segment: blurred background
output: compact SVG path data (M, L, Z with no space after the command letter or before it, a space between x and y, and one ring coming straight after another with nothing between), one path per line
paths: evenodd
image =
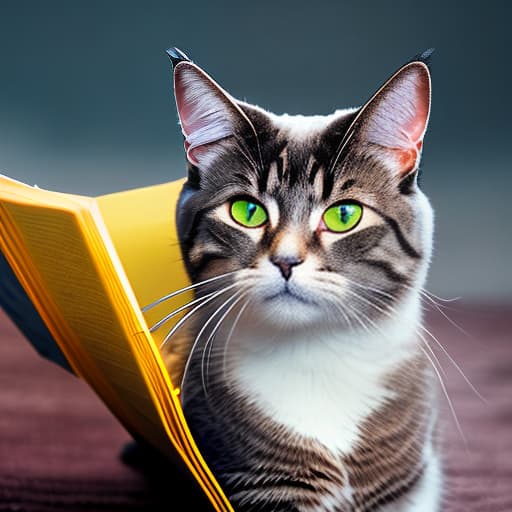
M433 62L433 107L430 128L426 138L423 165L423 186L436 210L435 254L427 288L438 295L490 302L512 300L511 252L512 172L510 160L511 118L511 3L504 1L387 2L315 0L240 2L197 0L193 2L157 1L0 1L0 173L49 189L94 195L176 179L184 175L184 159L171 85L171 67L163 50L178 45L234 95L279 113L320 114L363 103L397 67L425 48L436 47Z

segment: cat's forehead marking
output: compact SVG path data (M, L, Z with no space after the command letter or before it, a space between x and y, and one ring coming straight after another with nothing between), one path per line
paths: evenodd
M284 175L288 167L288 150L285 144L280 149L280 153L270 161L270 163L262 171L257 178L258 182L257 184L260 192L265 192L271 193L279 189L283 180Z
M270 192L278 191L284 185L290 188L298 184L309 185L319 199L324 199L329 195L333 184L329 181L328 163L325 159L325 148L318 146L326 129L335 121L344 118L358 109L343 109L328 115L314 115L310 116L285 114L279 115L268 112L264 113L270 119L271 125L278 130L264 150L264 154L268 151L265 159L267 163L257 177L259 190Z
M259 177L260 180L259 185L260 193L268 197L279 197L288 196L287 191L291 192L295 185L300 184L302 191L302 197L309 197L309 203L318 202L322 200L324 186L325 168L317 159L316 155L312 153L305 157L299 163L294 157L293 148L287 146L282 149L277 158L268 164L266 173ZM295 199L289 206L297 206ZM264 184L260 181L264 180Z
M310 215L309 222L309 228L311 232L315 232L317 229L320 223L324 209L322 206L316 206L312 211Z
M327 127L330 123L336 119L347 115L353 113L359 109L356 108L350 108L346 109L340 109L328 115L313 115L309 116L303 115L292 115L286 114L278 115L267 112L274 125L286 132L291 139L300 140L308 137L313 133L321 131Z
M306 173L308 177L308 182L313 185L314 184L320 169L320 163L318 162L313 154L311 154L309 158L306 170Z
M288 178L290 172L289 165L288 150L288 146L285 146L279 155L279 159L281 163L282 177L281 175L280 180L284 180Z
M278 175L278 164L275 160L270 163L269 168L265 189L269 192L273 191L275 189L279 186L280 181Z
M341 185L340 190L345 191L343 190L347 190L352 187L356 184L356 180L351 178L347 180Z
M276 229L279 223L280 217L280 209L278 204L274 197L273 197L265 193L264 198L264 202L268 212L270 224L273 229Z
M306 175L308 178L308 182L312 187L318 202L322 198L324 177L324 168L316 159L314 155L310 155L308 163L306 170Z

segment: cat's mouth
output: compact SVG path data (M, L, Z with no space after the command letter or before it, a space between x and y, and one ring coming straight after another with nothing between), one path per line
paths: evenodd
M295 330L299 328L304 328L323 321L324 316L324 308L321 301L321 296L314 295L314 291L308 287L302 286L298 283L280 282L276 280L266 286L265 293L257 294L257 301L253 310L254 317L257 321L258 325L262 325L266 324L278 329L290 330Z
M285 283L284 287L278 292L265 298L265 302L275 301L279 300L282 301L299 302L303 304L312 305L317 305L316 302L305 296L299 292L290 287L288 283Z

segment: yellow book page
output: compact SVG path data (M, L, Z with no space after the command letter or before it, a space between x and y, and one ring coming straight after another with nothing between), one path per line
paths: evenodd
M120 192L98 197L97 202L115 248L140 306L143 307L168 294L189 286L190 282L183 264L176 231L174 215L179 194L185 180L181 179L170 183ZM187 291L147 311L144 316L149 326L153 325L168 313L192 300L193 296L192 291ZM182 315L176 315L162 328L151 334L159 347L167 333Z
M130 432L140 435L163 451L173 455L170 440L206 493L216 510L233 510L198 452L186 426L179 403L159 354L140 311L139 306L94 199L37 190L0 177L0 242L1 248L49 329L73 367L90 384ZM138 274L136 266L129 257L130 245L120 233L131 233L123 227L129 225L130 219L126 219L127 205L118 195L114 195L122 214L109 216L109 228L134 276ZM105 211L109 209L109 196L99 200ZM116 231L114 218L120 221L120 232ZM132 192L124 196L133 205ZM140 296L153 291L139 289Z
M59 196L56 206L43 208L34 204L34 196L25 205L22 198L18 198L18 203L2 203L2 233L7 224L14 225L17 233L18 268L14 270L22 273L22 284L32 289L31 298L44 309L40 313L74 369L89 383L131 432L143 431L153 444L162 443L166 437L156 412L151 410L151 403L144 396L143 386L138 383L141 379L138 368L124 339L123 320L113 306L102 282L107 280L112 282L115 278L102 262L95 261L90 255L95 252L94 242L84 237L82 215L87 216L88 208L94 208L94 201L80 205L77 213L77 205L72 200L66 205L67 198ZM45 193L37 190L37 197ZM97 270L101 264L103 274ZM8 260L10 250L6 252Z
M97 202L115 248L140 307L151 303L163 296L188 286L190 282L182 261L175 225L175 210L179 194L185 180L174 181L174 182L121 192L98 197ZM154 389L159 389L156 399L161 402L162 421L176 428L175 432L183 448L211 487L210 492L220 496L225 506L230 506L218 484L200 454L186 424L178 397L179 390L173 386L161 358L158 348L168 331L172 328L182 315L176 315L166 324L166 328L152 333L154 343L150 343L144 338L138 352L138 360L152 368L148 373L148 379L156 374L160 377L153 382ZM148 325L152 325L168 313L185 304L193 298L192 292L188 291L178 295L145 313Z

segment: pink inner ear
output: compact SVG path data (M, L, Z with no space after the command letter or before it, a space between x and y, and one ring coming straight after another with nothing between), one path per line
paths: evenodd
M414 170L419 160L423 143L423 138L425 131L429 113L428 104L428 100L424 101L423 95L424 91L418 90L421 86L418 84L416 88L417 97L415 102L416 108L416 115L410 121L404 125L404 130L408 137L410 145L410 149L401 149L395 150L398 162L400 168L399 173L403 176Z
M405 175L412 171L417 165L420 156L423 143L423 139L429 117L430 99L430 80L425 68L421 68L422 72L418 72L415 77L415 86L412 101L415 107L415 111L409 122L404 124L404 130L408 135L411 147L404 151L399 151L398 159L401 168L399 174Z
M195 157L193 152L189 149L191 149L191 145L189 141L185 137L184 142L184 147L187 158L192 164L197 166L199 162L198 161Z
M417 84L416 89L416 97L414 102L416 109L415 115L404 127L413 145L417 147L417 149L421 149L421 145L429 115L428 83L424 89L423 84Z
M192 63L185 62L178 64L174 76L175 94L179 117L185 139L184 145L188 159L192 164L202 167L207 166L211 158L215 157L215 147L214 143L233 135L233 115L227 95L209 76Z
M397 162L399 166L399 175L404 176L413 170L416 166L419 156L419 151L414 149L408 150L391 150L394 152Z
M425 130L428 122L430 103L430 79L426 65L419 63L413 63L399 71L370 102L371 114L367 123L366 134L369 141L375 143L391 152L398 167L397 171L402 176L414 170L418 163L421 152ZM375 101L374 108L371 107L373 101Z

